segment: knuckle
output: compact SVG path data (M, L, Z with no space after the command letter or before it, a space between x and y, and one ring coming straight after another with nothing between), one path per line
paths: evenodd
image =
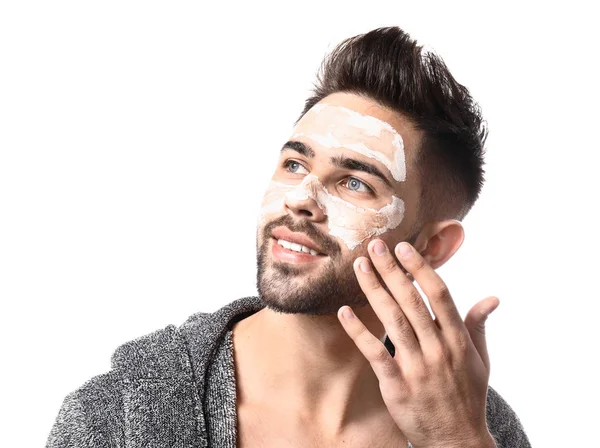
M434 286L434 290L433 292L437 298L438 297L446 298L450 296L449 290L445 284L443 283L438 283Z
M418 313L417 318L423 329L424 334L427 336L433 336L439 338L439 330L437 326L433 323L428 311L426 310L423 312Z
M418 259L414 261L413 270L418 271L422 270L426 265L424 258L420 257L418 257Z
M413 284L406 275L404 276L399 276L398 280L397 280L401 288L409 288L414 286Z
M455 354L452 355L449 364L451 370L455 372L459 372L464 369L467 364L467 358L466 353L462 352L461 353Z
M390 355L388 351L385 349L380 349L374 346L373 345L374 355L374 359L375 361L383 364L383 365L387 365L387 361L390 359Z
M363 326L356 334L355 339L362 341L363 344L367 347L371 345L373 341L369 338L369 332L366 327Z
M423 363L419 362L411 363L411 364L408 370L410 378L414 380L421 384L425 382L431 378L431 370Z
M455 345L459 350L463 352L467 350L471 341L470 340L470 336L467 332L466 330L464 331L458 331L454 338L455 344Z
M382 349L380 341L376 338L371 335L364 335L362 345L362 350L370 361L381 362L385 360L385 353L389 358L389 353L385 347Z
M408 295L407 302L410 306L416 307L419 306L422 302L422 298L417 290L413 291Z
M397 263L396 262L393 258L390 257L389 259L385 260L383 268L385 272L386 272L390 273L395 271L398 267Z
M402 344L409 346L411 345L415 338L414 332L412 327L404 314L400 313L398 314L394 314L390 320L390 324L389 324L396 339Z
M423 302L423 306L419 311L417 316L421 324L426 324L425 327L429 328L434 331L437 331L438 328L433 319L433 317L426 305Z
M409 324L404 314L400 312L394 312L396 313L392 314L391 320L391 324L400 329L401 332L403 332L408 328Z
M379 291L382 289L382 285L381 283L378 279L374 278L373 278L369 281L368 285L371 290L375 291Z
M450 360L450 354L446 348L442 343L435 344L435 346L431 348L431 359L434 364L438 365L443 364L447 364Z

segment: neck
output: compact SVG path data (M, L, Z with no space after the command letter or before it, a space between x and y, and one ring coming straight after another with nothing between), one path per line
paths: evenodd
M233 327L236 371L240 373L238 380L238 401L240 405L258 406L274 410L280 415L287 415L305 422L342 428L350 422L386 409L381 396L378 380L369 363L347 334L336 316L316 316L277 313L266 307L258 312L239 322ZM370 307L354 309L356 314L372 333L383 342L385 335L385 329Z

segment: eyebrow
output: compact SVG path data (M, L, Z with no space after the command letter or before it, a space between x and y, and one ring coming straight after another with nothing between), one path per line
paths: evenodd
M352 170L361 171L370 174L379 178L390 190L394 191L394 187L392 183L382 172L378 167L373 164L341 155L341 156L330 157L330 163L337 167ZM297 141L287 141L282 147L280 153L282 153L287 150L293 150L308 158L314 158L315 154L314 150L308 144Z

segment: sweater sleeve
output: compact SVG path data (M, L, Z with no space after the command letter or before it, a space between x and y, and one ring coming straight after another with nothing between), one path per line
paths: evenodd
M495 441L498 448L531 448L531 444L519 419L515 412L496 390L488 385L488 394L486 406L486 416L488 429Z
M47 441L46 448L84 448L82 447L97 448L108 446L101 442L93 431L91 423L86 415L77 393L73 392L64 399Z
M117 390L111 375L103 374L95 377L65 397L60 408L47 440L46 448L104 448L121 446L119 435L122 431L121 417L122 407L119 402Z

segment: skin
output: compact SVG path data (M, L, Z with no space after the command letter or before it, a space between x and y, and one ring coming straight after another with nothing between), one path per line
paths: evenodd
M374 159L387 167L382 172L383 179L373 175L373 186L367 186L364 180L352 179L352 190L334 183L331 176L322 177L323 182L314 174L307 171L311 161L306 166L297 161L282 173L275 173L281 182L272 182L266 192L260 218L277 218L281 212L283 200L289 195L292 200L311 196L328 217L329 235L341 238L351 251L367 238L376 236L397 226L404 218L404 201L393 194L392 178L401 183L405 180L406 171L402 138L389 124L370 115L364 115L344 107L322 103L316 105L305 114L294 129L292 141L283 146L285 151L295 150L309 159L314 156L303 152L293 144L318 145L320 149L331 148L330 156L339 159L347 156L340 154L339 148L356 151L360 158ZM298 183L298 174L302 174L302 182ZM377 194L370 194L370 190L374 190Z
M341 307L338 316L348 334L371 365L379 381L382 396L393 419L414 447L496 447L495 442L487 430L486 419L486 398L490 368L485 336L485 319L499 304L498 299L492 296L480 302L471 309L463 322L446 285L424 258L408 243L399 243L392 253L381 240L369 243L370 260L366 257L359 257L353 265L360 283L378 317L384 324L397 351L393 357L348 307ZM435 318L432 319L418 291L396 263L397 259L411 273L429 299ZM389 290L385 291L373 268L380 273Z
M416 235L409 234L415 223L420 192L428 180L415 178L412 166L421 137L407 119L361 96L349 93L336 93L321 100L327 104L343 106L365 115L371 115L392 125L403 138L407 172L405 182L394 182L394 191L372 198L349 191L346 183L350 176L375 186L375 177L362 172L342 170L329 164L328 159L333 153L361 159L356 152L344 148L326 149L310 141L316 157L310 159L294 152L283 152L272 179L280 182L290 175L281 165L288 159L296 160L337 194L347 201L377 209L387 204L393 193L405 202L404 218L398 227L364 242L352 251L339 239L328 234L327 217L312 198L301 200L286 199L285 206L260 224L257 230L258 292L267 306L260 311L236 323L233 328L234 350L241 440L248 442L249 432L255 432L263 440L284 432L289 446L307 446L309 436L315 445L334 446L353 441L358 445L369 439L373 444L372 431L377 431L382 440L405 441L404 434L413 442L438 437L442 440L453 435L433 429L422 435L415 428L415 421L428 421L424 413L415 420L401 418L411 400L402 401L403 406L389 406L397 403L398 390L406 390L399 375L391 376L392 369L382 350L387 331L399 354L403 353L401 333L389 320L399 316L398 296L411 297L412 276L423 271L394 263L396 270L392 272L392 260L380 258L367 283L355 266L357 258L372 258L372 245L378 240L393 248L410 237L419 257L431 272L451 258L464 241L464 231L459 221L451 220L421 224ZM272 261L270 232L277 224L306 234L324 249L328 256L324 262L308 267ZM490 442L479 421L468 433L469 442ZM477 304L471 311L471 325L480 324L475 313L483 307L490 310L498 300L493 297ZM349 304L357 317L349 324L341 318L341 313ZM391 274L400 279L390 285L382 279L380 267L389 281ZM479 381L479 408L470 411L481 418L481 381ZM409 363L411 358L404 357L390 358L395 363ZM300 182L303 174L297 174L294 181L287 178L286 182ZM384 390L381 377L382 370L387 373ZM383 170L385 165L363 157ZM473 362L479 369L478 375L485 373L482 365ZM417 402L426 396L415 394L412 398ZM438 325L425 308L433 325ZM388 294L387 301L382 300L382 293ZM435 396L443 401L443 392Z

